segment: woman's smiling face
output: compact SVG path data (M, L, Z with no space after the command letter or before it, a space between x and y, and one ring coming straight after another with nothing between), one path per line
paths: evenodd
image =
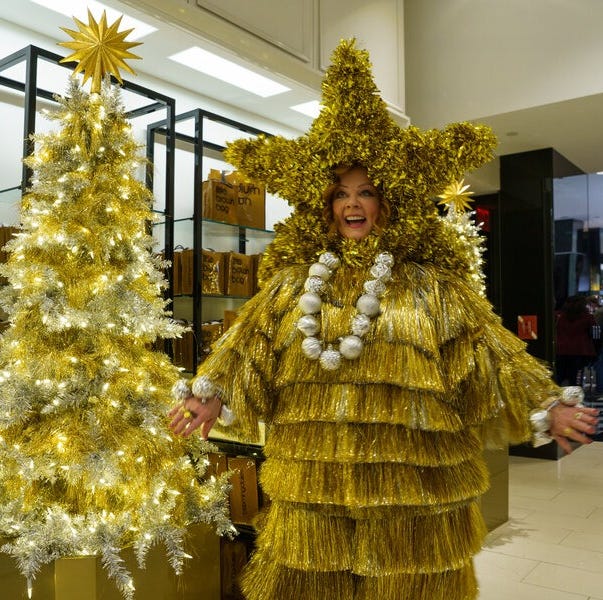
M333 219L339 233L344 237L358 240L367 236L373 228L379 215L380 209L380 194L369 179L365 167L354 167L341 175L333 195L332 204Z

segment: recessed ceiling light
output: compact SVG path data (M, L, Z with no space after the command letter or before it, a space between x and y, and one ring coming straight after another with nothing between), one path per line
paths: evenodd
M188 67L262 97L270 97L290 90L291 89L268 78L258 74L242 66L195 46L170 56L169 58Z
M158 30L155 27L122 13L95 0L80 1L66 0L31 0L32 2L64 15L70 18L75 17L86 23L88 22L88 8L96 20L100 20L103 11L106 11L107 20L110 25L123 15L120 25L120 31L131 29L135 29L127 37L128 41L138 40Z
M308 102L289 107L291 109L311 117L316 118L320 114L321 106L318 100Z

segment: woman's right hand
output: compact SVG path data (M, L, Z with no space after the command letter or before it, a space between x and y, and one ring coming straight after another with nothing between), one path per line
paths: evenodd
M586 407L580 404L573 406L559 404L551 408L549 412L551 419L550 435L563 449L568 454L572 452L572 448L570 441L577 442L581 444L589 444L593 440L588 436L595 433L599 417L599 413L598 409Z
M180 403L169 411L168 416L173 417L168 427L177 435L181 435L188 438L197 428L201 427L200 433L203 439L207 439L210 431L220 415L222 404L220 400L215 396L204 401L198 397L190 395Z

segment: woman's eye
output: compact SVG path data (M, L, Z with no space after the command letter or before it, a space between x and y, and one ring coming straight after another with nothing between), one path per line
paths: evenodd
M344 191L343 190L339 190L335 192L334 198L344 198L346 195Z
M363 189L361 193L363 196L372 197L376 195L375 191L374 191L370 189L365 189L364 191Z

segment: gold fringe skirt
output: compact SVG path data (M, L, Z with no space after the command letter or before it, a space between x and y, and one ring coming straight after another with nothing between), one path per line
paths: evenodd
M460 432L410 430L403 425L311 422L305 425L305 438L298 425L279 423L273 425L265 451L267 458L260 472L261 483L272 502L257 522L257 548L244 574L242 588L248 600L472 600L478 596L471 558L479 551L486 531L477 500L488 487L488 474L481 457L481 447L471 430Z
M471 503L431 515L410 514L398 509L399 516L382 519L353 518L350 511L338 507L316 506L274 502L261 520L256 551L244 574L242 588L248 600L472 600L477 598L477 587L470 557L478 550L485 530L477 504Z

